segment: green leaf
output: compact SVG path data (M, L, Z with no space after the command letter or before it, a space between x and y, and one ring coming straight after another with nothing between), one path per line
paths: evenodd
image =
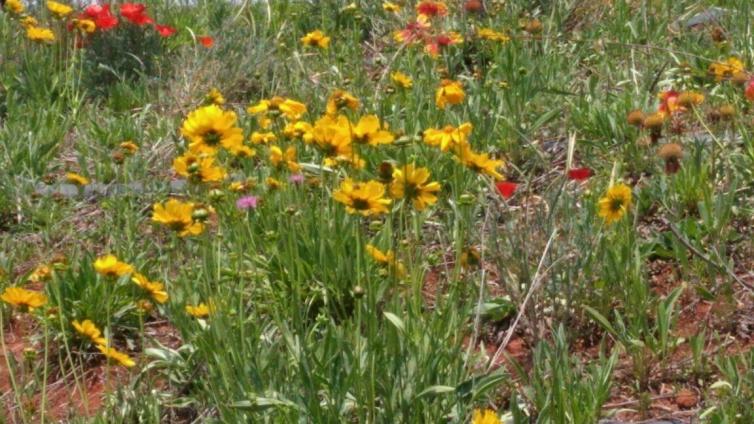
M383 313L386 318L401 332L405 332L405 325L404 323L399 317L392 313L387 311Z

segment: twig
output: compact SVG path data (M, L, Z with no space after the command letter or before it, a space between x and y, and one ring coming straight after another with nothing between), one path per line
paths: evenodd
M543 251L536 271L528 291L519 309L519 311L514 321L509 327L505 338L491 359L487 369L487 373L491 370L510 341L514 332L526 309L527 305L533 294L540 285L541 277L541 272L548 252L558 232L557 228L553 230L553 231Z
M664 219L663 218L664 223L668 226L670 230L677 239L682 244L693 254L701 259L705 262L721 271L725 272L727 274L738 283L750 291L754 293L754 287L740 278L730 269L725 265L716 262L692 245L680 232L673 224Z

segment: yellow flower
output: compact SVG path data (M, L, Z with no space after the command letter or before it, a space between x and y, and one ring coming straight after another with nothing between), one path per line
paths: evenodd
M323 49L327 49L329 45L330 41L330 37L326 36L323 32L319 30L314 31L310 32L300 39L301 43L305 46L310 46L317 47Z
M15 307L18 307L25 310L31 311L44 305L47 301L47 297L42 293L18 287L7 287L0 297L1 300Z
M183 123L181 133L190 143L190 149L195 152L214 154L220 146L230 151L238 150L243 143L243 132L236 124L237 117L233 111L225 111L214 104L199 108L191 112Z
M84 33L90 34L95 32L96 28L96 24L93 20L87 19L73 19L72 23L74 27Z
M132 282L133 282L145 291L157 302L161 304L165 303L168 299L168 294L165 290L164 286L162 283L150 281L147 277L139 273L135 273L132 278Z
M487 153L482 154L474 152L468 145L462 147L459 158L462 164L475 172L488 175L496 180L502 180L503 176L496 170L503 165L503 160L497 160L491 159Z
M270 190L277 190L283 187L284 183L281 181L272 177L267 177L265 181L266 184Z
M67 5L54 1L49 0L46 4L49 11L58 18L64 18L73 12L73 8Z
M501 424L501 421L494 411L487 409L483 411L476 409L473 413L472 420L472 424Z
M69 173L66 173L66 181L72 184L74 184L80 186L84 186L89 184L90 183L89 179L79 174L71 172L67 172Z
M173 162L173 169L180 175L188 178L193 181L204 182L218 182L224 180L227 174L224 168L215 165L215 157L207 155L198 156L190 152L188 152L183 155L176 157Z
M287 98L286 98L276 96L270 99L264 99L254 105L247 107L247 113L254 115L265 115L268 113L280 113L287 119L290 121L297 121L307 110L306 104Z
M396 13L400 11L401 10L401 6L395 3L389 1L385 1L382 5L384 11L389 12Z
M48 280L52 275L52 270L49 266L44 264L39 264L33 271L29 276L28 280L32 282L40 282Z
M388 250L387 252L383 252L371 244L367 244L365 248L367 253L371 256L374 261L383 266L387 267L389 271L402 278L405 274L405 267L400 261L396 260L395 256L392 250Z
M182 237L201 234L204 229L204 225L200 222L195 222L192 216L195 206L192 202L184 202L174 199L170 199L163 204L159 203L154 204L153 209L152 221L164 225L177 232Z
M111 254L109 254L97 259L94 263L95 272L107 277L121 277L134 272L134 267L128 263L122 262L115 256Z
M126 140L128 141L120 142L119 147L130 154L133 154L137 152L139 148L137 144L130 140Z
M134 366L137 364L127 354L123 353L112 347L106 346L101 344L96 346L107 358L113 360L124 367L129 368Z
M627 185L620 183L609 188L605 196L600 199L598 203L599 208L598 215L604 219L607 224L611 224L621 219L628 211L631 206L632 200L632 194L631 190Z
M709 73L715 76L716 80L720 81L731 78L735 75L746 71L742 61L735 57L731 57L723 62L716 62L710 65L708 69Z
M270 146L270 160L273 166L279 167L285 164L291 172L298 172L301 168L297 161L297 151L295 146L289 146L284 153L280 147L276 146Z
M251 142L256 145L261 144L266 144L277 141L277 136L272 132L264 132L266 133L258 132L253 132L250 138Z
M432 146L439 146L442 151L445 152L452 148L452 149L456 150L468 144L468 138L473 128L471 123L467 122L462 124L458 127L454 127L449 125L441 129L431 128L428 129L423 132L423 140L428 144Z
M312 142L321 149L326 157L333 159L348 159L352 154L351 124L347 117L340 115L336 116L324 116L316 121L312 131Z
M385 192L385 185L376 181L360 182L356 182L347 177L342 183L339 189L333 193L333 198L337 201L344 204L348 213L352 214L359 213L364 216L377 215L388 212L388 207L391 202L389 199L384 198Z
M465 93L462 85L459 81L443 80L438 88L437 87L435 98L437 107L441 109L445 109L447 105L454 105L462 103L465 98Z
M436 193L440 191L441 185L437 182L428 182L430 175L429 171L426 167L416 168L414 164L408 164L401 168L394 169L392 183L390 187L391 196L395 199L399 199L404 198L411 201L415 209L419 211L423 210L428 206L433 205L437 200Z
M343 108L346 107L352 110L356 110L360 105L360 100L350 93L343 90L337 89L332 94L327 101L326 110L328 115L334 115Z
M24 4L19 0L6 0L5 3L5 9L9 11L14 14L20 14L24 12L25 8Z
M35 42L44 43L50 43L55 41L55 36L52 30L46 28L31 26L26 28L26 35L28 39Z
M391 79L394 84L399 88L408 89L413 86L413 81L410 76L399 71L391 73Z
M307 143L311 143L312 139L312 132L313 128L311 124L307 122L303 121L300 121L292 123L288 123L283 130L283 134L290 139L300 139Z
M25 28L34 27L38 26L38 20L32 16L23 16L25 17L21 18L19 22L20 22L21 26Z
M106 345L107 343L106 339L102 335L101 331L92 321L87 319L82 322L80 322L77 320L72 321L72 325L77 332L81 335L88 339L96 345Z
M477 32L477 36L482 39L504 43L510 41L510 38L505 34L501 32L496 31L490 28L480 28Z
M190 305L186 305L185 308L186 313L190 315L195 318L206 318L213 312L213 308L202 302L195 306Z
M209 104L213 104L219 106L225 105L225 99L220 91L216 87L212 87L205 97L205 102Z
M389 144L393 142L394 138L393 134L386 130L382 129L379 118L375 115L366 115L368 116L361 117L356 126L352 128L352 133L353 141L362 144L367 144L373 146L383 144Z

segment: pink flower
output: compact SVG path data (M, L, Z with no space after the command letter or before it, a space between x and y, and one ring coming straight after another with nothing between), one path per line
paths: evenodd
M241 210L254 209L258 206L258 198L255 196L244 196L239 198L236 202L236 207Z
M175 34L177 31L176 29L168 25L164 25L156 24L155 27L156 31L158 32L160 36L165 37L169 37Z
M289 179L290 182L295 184L299 184L303 183L305 179L303 174L294 174L290 176Z

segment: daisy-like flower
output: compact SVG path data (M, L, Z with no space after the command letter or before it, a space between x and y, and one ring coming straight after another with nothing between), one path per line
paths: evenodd
M56 37L52 30L47 28L30 26L31 27L26 28L26 36L29 40L40 43L51 43L55 41Z
M490 28L480 28L477 32L477 37L481 39L503 43L510 41L510 37L503 33L497 31Z
M139 146L131 140L126 140L128 141L120 142L119 147L130 154L134 154L135 153L139 150Z
M159 282L151 281L145 276L139 273L135 273L132 277L132 282L144 290L156 302L161 304L165 303L168 299L168 295L163 284Z
M333 198L346 206L346 211L351 214L358 213L364 216L368 216L377 215L388 212L388 207L391 203L390 199L384 198L385 192L385 186L377 181L360 182L356 182L347 177L342 183L339 189L333 193Z
M185 308L186 313L195 318L206 318L213 312L213 308L212 308L203 302L196 305L186 305Z
M501 424L501 421L495 412L489 409L481 410L477 409L473 411L472 420L472 424Z
M225 169L215 164L215 157L208 155L197 155L190 152L187 152L182 155L175 158L173 162L173 167L176 173L193 181L202 182L218 182L224 180L227 175Z
M337 117L329 116L324 116L315 122L312 132L312 141L317 147L321 149L326 157L334 159L339 158L347 158L352 155L352 141L351 124L347 117L339 114Z
M454 105L462 103L465 98L465 93L462 84L458 81L449 80L442 80L440 85L437 89L435 95L436 106L441 109L445 109L449 105Z
M263 144L267 144L277 141L277 136L272 132L253 132L250 138L251 143L256 145Z
M423 0L416 5L416 11L418 15L425 16L429 18L446 16L448 13L448 9L445 3L441 1L429 0Z
M374 146L382 144L389 144L393 142L394 138L393 134L385 129L383 129L379 119L376 115L367 115L362 117L352 129L352 140L361 144L366 144Z
M96 346L105 357L114 361L120 365L125 367L130 368L136 365L135 361L131 358L125 353L119 351L113 347L108 346L101 344Z
M283 130L284 136L290 139L300 139L306 143L311 143L312 139L312 135L311 135L313 128L311 124L307 122L303 121L299 121L294 123L288 123Z
M598 215L604 219L607 224L611 224L619 220L627 213L631 206L632 200L632 194L631 189L626 185L621 183L610 187L604 197L601 198L598 203L599 208Z
M49 11L56 17L62 19L69 15L73 12L73 8L65 4L49 0L51 1L47 1L46 5Z
M328 49L330 42L330 37L326 36L321 30L316 30L306 34L305 36L300 39L301 43L305 46L317 47L321 49Z
M134 273L134 267L127 263L120 261L116 256L109 254L102 257L97 258L94 263L94 267L96 272L106 277L113 277L117 278L126 275Z
M225 105L225 99L221 92L216 87L212 87L209 91L205 97L205 103L212 104L219 106Z
M429 36L428 32L431 27L427 17L422 15L419 15L416 21L407 23L404 29L395 32L393 35L394 40L399 43L412 44L421 40L425 39Z
M423 140L428 144L432 146L439 146L442 151L445 152L451 149L455 150L468 144L468 138L473 128L471 123L467 122L462 124L458 127L454 127L449 125L441 129L433 128L429 128L423 132Z
M204 225L200 222L195 222L192 215L196 206L191 202L182 202L176 199L169 199L167 202L154 204L153 209L152 221L166 226L172 230L177 232L180 237L184 237L192 235L197 235L202 233L204 229Z
M403 89L407 89L412 88L413 84L413 80L410 76L399 71L391 73L391 80L395 86Z
M343 108L354 110L358 109L360 105L360 100L348 92L343 90L337 89L332 93L327 102L326 109L328 115L335 115Z
M90 183L89 179L79 174L71 172L67 172L65 177L67 182L79 186L85 186L89 184Z
M22 17L19 21L19 22L23 28L36 27L39 23L37 19L32 16L27 15L27 16Z
M731 57L724 61L712 63L707 70L718 82L726 79L730 79L737 75L745 72L745 68L743 62L739 59L735 57Z
M258 205L258 198L255 196L241 196L236 202L236 207L240 210L256 209Z
M214 154L220 146L230 151L237 149L243 144L243 134L242 129L236 126L237 117L233 111L225 111L216 105L212 104L192 111L183 123L181 133L190 143L190 148L194 151L203 153Z
M461 151L458 158L462 164L476 173L488 175L496 180L503 180L503 176L497 170L503 165L503 161L491 159L487 153L476 153L467 145L462 147Z
M4 3L5 10L6 10L14 14L19 15L23 13L25 9L25 7L23 3L19 0L6 0Z
M12 306L19 308L25 311L31 311L44 305L47 301L47 297L42 293L18 287L7 287L0 296L0 300L4 301Z
M367 254L376 262L385 268L399 278L405 276L405 268L403 264L395 258L394 252L391 249L384 252L380 250L371 244L367 244L365 247Z
M390 194L395 199L403 199L410 200L416 210L420 211L424 210L427 206L433 205L437 200L436 193L440 191L441 185L437 182L428 182L430 175L429 171L426 167L416 168L414 164L408 164L403 167L395 168L392 175L392 183L390 186Z
M433 57L437 57L443 50L449 46L461 43L463 42L463 38L460 33L454 32L450 32L446 34L440 34L425 41L425 51Z
M95 323L87 319L80 322L77 320L72 321L72 325L78 334L89 340L96 345L106 345L107 341L102 335L100 330Z
M78 30L82 33L87 34L91 34L95 32L97 28L95 21L90 19L82 18L74 19L71 22L72 27Z
M284 165L292 172L298 172L301 168L297 161L297 151L295 146L289 146L284 153L281 148L277 146L270 146L270 161L274 167L280 167Z
M388 12L395 13L399 12L401 10L401 6L395 3L389 1L385 1L382 5L384 11Z
M298 101L292 99L276 96L269 99L262 99L257 103L248 107L247 110L248 113L254 115L280 114L290 121L298 121L304 113L306 113L307 109L306 105Z

